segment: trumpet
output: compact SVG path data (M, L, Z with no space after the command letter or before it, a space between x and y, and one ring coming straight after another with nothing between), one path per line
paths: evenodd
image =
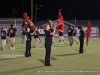
M55 28L55 26L50 18L50 20L49 20L48 18L48 23L52 28L54 26Z

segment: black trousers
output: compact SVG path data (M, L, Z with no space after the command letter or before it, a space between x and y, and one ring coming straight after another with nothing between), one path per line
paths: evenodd
M26 49L25 56L30 56L31 54L31 40L27 40L26 43Z
M84 37L81 36L79 37L80 43L79 53L83 53L84 41Z
M53 44L49 44L45 43L46 54L45 55L45 65L50 65L50 59L51 49L51 45Z

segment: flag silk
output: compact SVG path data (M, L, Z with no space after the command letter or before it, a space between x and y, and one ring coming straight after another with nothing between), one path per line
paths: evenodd
M34 29L35 27L34 23L31 21L31 18L30 20L26 12L24 12L23 15L24 19L27 21L29 26Z
M88 26L86 36L86 44L88 47L88 43L91 35L91 23L92 22L88 21Z
M62 10L60 8L58 16L58 23L57 28L60 32L64 33L64 22L63 17L61 13Z

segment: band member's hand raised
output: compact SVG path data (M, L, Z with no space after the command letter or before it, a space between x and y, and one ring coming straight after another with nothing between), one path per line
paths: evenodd
M36 27L35 31L39 30L37 29Z
M36 27L34 31L37 31L37 29Z
M53 26L53 29L56 30L56 26Z

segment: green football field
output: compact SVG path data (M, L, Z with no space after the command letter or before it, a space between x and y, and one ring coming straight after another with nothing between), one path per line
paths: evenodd
M59 37L55 37L55 42L52 46L51 57L51 62L52 66L44 66L45 51L44 44L44 37L41 37L42 41L42 43L39 43L39 48L33 48L31 49L32 55L32 57L24 57L25 51L25 42L23 45L21 42L21 37L16 37L15 50L11 50L9 49L10 45L8 42L5 48L6 50L4 51L0 50L0 75L100 75L100 39L98 38L91 38L89 42L89 46L86 46L86 42L84 45L84 52L83 54L79 54L79 44L74 43L72 47L70 47L68 42L67 37L65 37L66 43L67 44L63 44L63 41L60 45L58 42ZM34 38L32 42L32 48L34 44ZM1 44L0 42L0 46L1 48Z

